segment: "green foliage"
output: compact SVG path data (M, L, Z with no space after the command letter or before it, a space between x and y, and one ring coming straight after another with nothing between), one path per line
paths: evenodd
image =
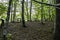
M0 4L0 16L4 13L6 12L6 8L1 2Z
M5 14L7 10L6 7L7 6L4 6L1 2L0 4L0 18L6 19L4 18L6 18L6 14Z
M12 40L12 34L9 33L6 35L7 39L8 40Z
M32 20L37 19L37 20L41 20L41 17L42 15L41 15L43 13L44 19L48 19L51 18L53 20L55 18L55 14L56 12L55 12L55 8L54 7L48 6L43 4L43 5L37 3L36 2L32 2L32 14L31 15L32 15L32 17L31 16ZM22 0L19 1L19 0L14 0L12 1L12 5L13 7L12 7L12 11L13 11L12 13L14 12L13 10L14 10L14 5L13 4L16 3L16 13L17 15L16 15L16 19L20 17L21 18L21 11L23 10L21 8L22 8L21 2ZM5 14L7 12L7 7L5 5L3 5L3 3L0 3L0 18L4 18L5 19L6 18L6 14ZM28 9L28 20L30 18L30 3L31 3L31 0L28 1L28 8L25 7L27 6L27 2L25 1L25 3L24 3L24 16L25 16L25 20L27 20L27 9ZM55 4L55 1L54 0L43 0L44 3L50 3L50 4ZM42 0L36 0L42 2ZM43 7L41 7L42 5ZM44 9L42 10L42 8ZM17 13L19 13L18 15ZM50 17L49 17L50 14ZM43 11L41 12L41 11ZM8 1L7 1L8 2ZM16 2L17 1L17 2ZM7 3L8 4L8 3Z

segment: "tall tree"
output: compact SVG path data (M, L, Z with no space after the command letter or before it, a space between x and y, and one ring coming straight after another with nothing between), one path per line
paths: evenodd
M9 4L7 14L6 23L6 27L4 27L3 34L3 40L8 40L6 38L8 27L10 16L10 12L12 0L9 0Z
M11 19L10 20L12 23L13 19L13 2L12 2L10 11L11 13L10 12Z
M50 11L50 5L49 8L48 13L49 11L48 17L49 15L48 21L50 21L50 16L51 18ZM48 4L51 4L51 0L48 0Z
M24 0L22 0L22 26L25 27L27 27L25 25L24 14Z
M60 9L57 9L56 7L56 27L55 31L54 40L60 40ZM56 4L59 4L60 2L60 0L56 0ZM60 6L56 6L59 7L60 7Z
M15 21L16 13L16 12L17 0L14 0L14 10L13 19L13 23Z
M28 9L28 0L26 0L26 5L27 17L27 22L29 20Z
M12 13L13 15L12 9L13 5L11 5L11 11L9 12L11 12L10 16L11 14L11 23L13 19L13 17Z
M32 10L32 0L31 0L30 7L30 20L31 22L31 18Z
M43 25L43 14L44 16L43 11L43 4L41 4L41 22ZM43 2L43 0L40 1Z

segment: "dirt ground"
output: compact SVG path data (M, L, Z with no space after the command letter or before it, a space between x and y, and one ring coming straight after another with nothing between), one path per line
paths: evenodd
M22 23L10 23L9 26L9 31L12 35L12 39L15 40L53 40L53 26L54 26L52 22L47 22L43 25L39 22L26 22L26 26L28 26L26 28L22 27Z

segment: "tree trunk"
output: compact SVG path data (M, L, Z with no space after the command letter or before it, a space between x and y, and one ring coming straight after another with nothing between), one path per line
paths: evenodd
M43 4L41 4L41 22L43 25ZM41 0L42 2L44 1L42 0Z
M27 17L27 22L29 20L28 9L28 0L26 0L26 5Z
M14 5L14 11L13 18L13 22L15 22L16 12L16 8L17 0L15 0Z
M3 31L4 23L4 19L0 19L1 20L0 31L0 40L4 39L2 38L3 36Z
M32 0L31 0L30 7L30 20L31 22L31 18L32 10Z
M50 8L52 6L49 6L48 14L49 12L48 17L49 15L48 21L52 21L49 19L51 18L50 11L51 11ZM48 4L51 4L51 0L48 0Z
M24 14L24 0L22 0L22 26L25 27L27 27L25 25Z
M10 16L10 12L12 0L9 0L9 4L7 14L6 22L6 26L4 27L3 34L3 40L7 40L6 37L8 30L9 25L8 27Z
M11 13L10 16L11 14L11 23L13 19L13 17L12 13L13 15L12 9L13 5L11 5L11 11L10 9Z
M55 31L54 40L60 40L60 9L57 9L56 7L56 27ZM56 4L60 3L60 0L56 0ZM60 7L59 5L58 7Z

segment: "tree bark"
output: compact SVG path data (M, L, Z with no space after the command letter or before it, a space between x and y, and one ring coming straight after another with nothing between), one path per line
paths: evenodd
M27 22L29 19L28 8L28 0L26 0L26 6L27 18Z
M22 0L22 26L25 27L27 27L25 25L24 14L24 0Z
M16 10L17 0L15 0L14 5L14 11L13 18L13 22L15 22L16 12Z
M30 20L31 22L31 18L32 10L32 0L31 0L30 7Z
M41 4L41 22L43 25L43 4ZM44 1L42 0L41 0L42 2Z
M13 12L12 11L13 3L11 6L11 11L10 9L11 13L10 16L11 14L11 23L13 19L13 14L12 16Z
M9 4L7 14L6 22L6 26L4 27L3 34L3 40L7 40L6 37L8 31L8 27L10 16L10 12L12 0L9 0Z
M54 40L60 40L60 9L57 9L56 7L56 27L55 31ZM56 4L60 3L60 0L56 0ZM59 5L58 7L60 7Z

